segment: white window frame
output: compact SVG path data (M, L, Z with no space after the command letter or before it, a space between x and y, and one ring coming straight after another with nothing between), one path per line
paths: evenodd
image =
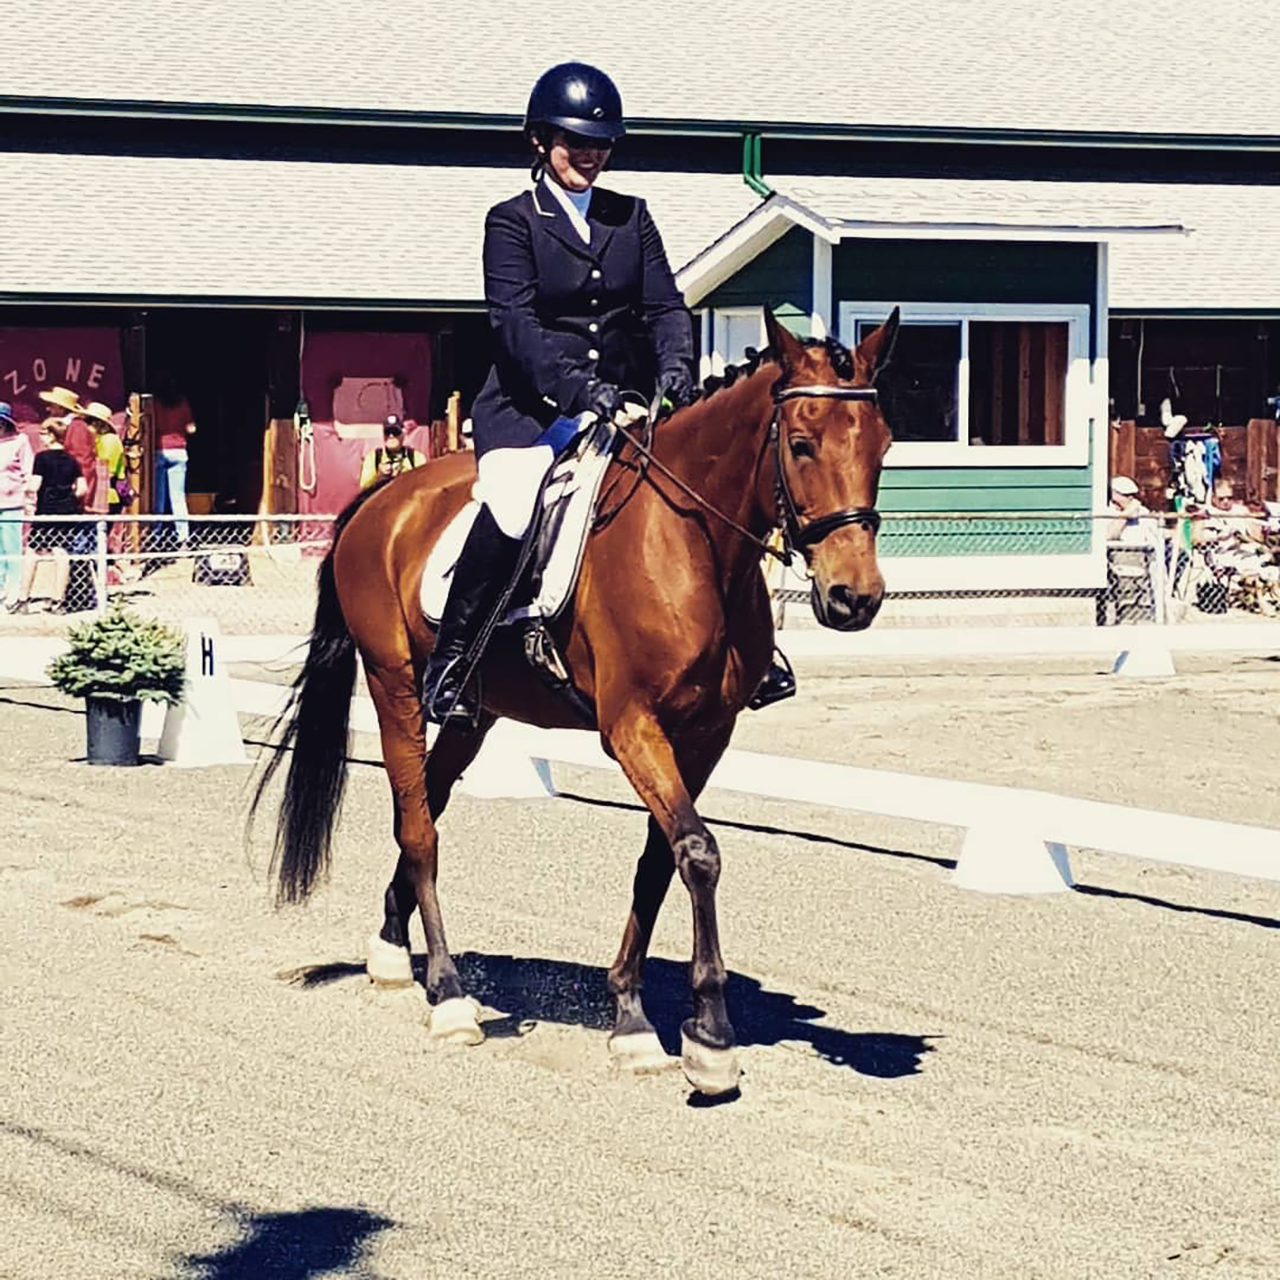
M725 355L727 349L729 321L733 319L753 319L758 325L758 332L755 344L758 350L763 350L767 343L763 310L760 306L745 306L715 307L711 314L711 342L709 348L704 349L702 376L721 376L728 362ZM707 334L707 327L704 320L703 333Z
M1089 352L1090 308L1083 304L910 303L901 306L902 323L959 323L961 342L957 390L958 440L947 442L895 442L886 459L887 466L1013 467L1018 466L1086 466L1090 460L1092 372ZM1064 443L1060 445L972 445L969 441L969 321L1056 322L1068 324L1068 360L1064 394ZM896 303L872 301L842 301L839 305L840 336L851 347L856 346L857 322L882 323Z

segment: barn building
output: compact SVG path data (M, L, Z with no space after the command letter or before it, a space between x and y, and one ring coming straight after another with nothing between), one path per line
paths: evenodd
M343 5L307 0L272 10L240 0L162 8L136 0L89 6L54 0L11 14L7 36L35 75L0 95L0 174L7 210L0 250L0 395L34 421L40 388L60 383L114 405L172 371L196 410L189 488L228 509L333 510L354 488L355 462L391 408L421 425L465 415L491 357L479 263L484 211L528 180L519 124L528 87L545 66L571 56L598 62L620 83L631 127L605 182L648 199L692 310L704 374L760 343L760 305L770 303L797 331L855 339L898 304L906 321L886 397L896 437L882 488L887 513L1083 513L1103 505L1109 465L1136 470L1150 505L1163 505L1161 404L1229 434L1238 487L1256 499L1278 497L1268 399L1280 390L1280 113L1264 60L1242 56L1273 23L1266 3L1242 0L1203 26L1168 21L1167 5L1089 0L1051 14L1006 0L942 3L917 12L784 13L767 5L557 6L555 33L535 6L408 7L390 0ZM1098 581L1100 549L1077 521L985 523L931 538L890 527L884 545L891 588L1080 586ZM90 76L66 66L66 36L73 28Z

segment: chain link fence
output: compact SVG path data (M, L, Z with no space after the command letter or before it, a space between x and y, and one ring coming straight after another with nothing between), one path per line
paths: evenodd
M879 542L880 563L891 588L875 627L1114 625L1280 617L1280 510L1265 516L1234 514L1199 517L1008 513L885 515ZM184 540L172 516L103 517L31 517L0 511L0 587L5 601L0 634L56 634L70 621L103 611L114 599L172 624L192 616L213 617L229 635L306 635L314 608L316 567L330 543L334 517L321 515L223 516L191 517ZM765 570L781 626L814 626L806 578L771 561Z
M333 515L191 516L184 529L170 516L72 516L22 517L0 511L0 547L21 546L20 557L0 555L5 604L0 626L8 634L46 634L103 611L116 600L142 614L175 624L190 616L213 617L224 634L273 635L306 634L314 612L316 567L332 541ZM5 533L5 521L22 526L22 534Z

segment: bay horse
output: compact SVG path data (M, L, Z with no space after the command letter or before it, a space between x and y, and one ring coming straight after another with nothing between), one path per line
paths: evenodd
M736 1090L740 1069L724 994L727 975L719 945L715 895L721 864L717 843L694 804L729 742L737 717L765 673L773 648L773 621L760 563L764 539L777 528L804 558L812 578L811 603L819 623L842 631L868 627L881 604L885 585L876 560L878 481L891 436L876 399L873 380L888 360L898 328L898 310L851 351L837 342L797 339L765 309L769 346L748 370L730 370L724 384L658 424L644 468L634 440L609 465L620 498L590 533L573 601L550 628L576 687L593 708L603 749L616 760L651 815L620 950L607 975L616 1018L608 1046L616 1064L640 1072L670 1064L642 1004L643 967L656 918L675 871L688 889L693 910L692 1017L682 1024L682 1065L692 1086L708 1096ZM434 541L470 496L476 472L472 455L445 456L360 496L337 518L332 545L318 570L318 599L308 652L286 709L278 748L258 781L254 810L287 747L293 748L276 829L275 863L280 901L300 902L326 870L345 779L350 704L360 655L376 712L393 799L398 862L384 898L384 924L370 943L369 971L374 980L411 982L408 926L416 905L426 935L430 1035L469 1044L483 1040L476 1002L466 996L446 940L437 889L438 825L453 786L501 715L541 727L583 727L579 712L535 677L511 628L498 629L480 665L483 714L474 729L449 724L428 751L420 699L422 671L435 637L418 603L423 565Z

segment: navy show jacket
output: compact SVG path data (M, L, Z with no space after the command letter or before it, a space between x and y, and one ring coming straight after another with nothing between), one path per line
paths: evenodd
M580 413L588 382L594 378L651 397L658 375L692 363L692 320L675 282L659 234L643 200L594 187L587 215L591 243L584 243L557 197L541 185L493 207L486 217L483 259L486 297L495 346L494 366L471 411L475 452L530 445L558 415Z

